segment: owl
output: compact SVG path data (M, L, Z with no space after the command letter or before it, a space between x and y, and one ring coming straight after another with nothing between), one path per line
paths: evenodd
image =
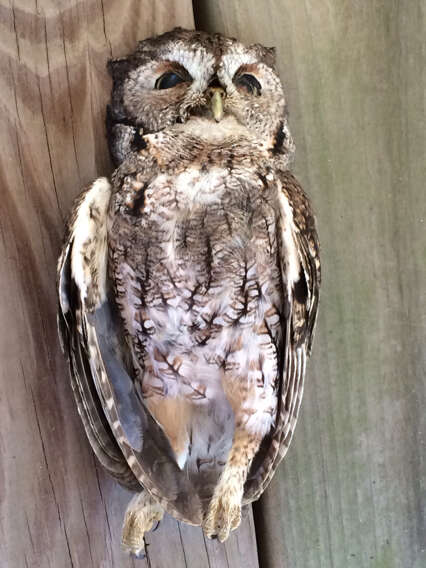
M224 542L241 521L241 506L258 499L270 481L292 438L302 397L306 360L310 353L318 305L320 278L319 244L310 202L288 167L295 148L288 128L285 95L274 65L274 50L257 44L248 46L223 35L177 29L139 43L134 54L109 62L113 83L111 103L107 111L107 128L112 157L116 168L111 178L100 177L78 197L72 211L58 265L59 327L63 348L68 359L74 396L88 438L100 463L119 482L135 492L124 517L122 545L136 556L144 554L144 534L167 512L179 520L202 527L206 536Z

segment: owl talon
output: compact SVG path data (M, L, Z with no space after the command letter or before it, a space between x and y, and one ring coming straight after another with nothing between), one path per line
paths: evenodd
M127 508L123 524L122 535L122 546L125 551L138 558L145 558L145 543L144 536L155 524L154 531L158 528L159 523L163 516L164 512L163 508L145 491L135 495L130 502Z
M226 541L231 531L235 530L240 525L241 519L241 511L242 489L231 485L222 487L220 483L210 504L208 512L205 521L203 525L203 529L207 537L211 539L219 539L220 543Z
M135 540L132 544L128 541L124 542L122 539L122 550L130 556L135 558L142 559L146 557L145 542L143 538L141 543Z
M128 549L127 551L131 557L134 557L138 559L142 559L146 558L146 553L145 548L142 548L138 550L132 550Z

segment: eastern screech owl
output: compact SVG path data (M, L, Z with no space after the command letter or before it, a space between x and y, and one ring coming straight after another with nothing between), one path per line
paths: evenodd
M78 408L91 444L100 462L118 481L137 492L128 507L123 528L123 544L133 553L143 553L143 535L167 510L173 517L203 527L205 534L224 541L240 522L242 505L260 497L290 444L301 401L306 360L310 352L318 304L320 276L319 247L309 200L287 167L294 148L287 124L285 96L274 66L274 50L257 45L246 46L222 35L176 29L171 32L140 42L133 55L109 62L114 84L107 122L111 151L116 167L111 179L99 178L76 201L59 263L59 325Z

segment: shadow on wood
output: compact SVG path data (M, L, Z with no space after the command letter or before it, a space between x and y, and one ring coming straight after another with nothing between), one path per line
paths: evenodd
M261 568L299 567L304 568L418 568L426 566L425 420L426 206L424 183L426 177L425 112L426 66L424 1L399 2L376 0L365 2L292 0L198 1L193 2L197 28L232 35L248 43L256 42L277 47L277 63L289 102L290 126L296 145L295 172L314 202L322 247L323 282L319 321L312 359L308 367L304 402L292 446L271 485L254 509Z

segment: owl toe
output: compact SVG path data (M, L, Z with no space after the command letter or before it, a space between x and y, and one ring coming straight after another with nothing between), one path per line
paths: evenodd
M208 512L203 525L203 530L208 538L218 538L220 542L226 541L231 531L237 529L241 521L241 498L240 493L227 489L221 494L214 496L210 504Z
M131 555L141 559L145 556L145 545L144 536L146 532L157 529L159 523L163 517L164 511L160 505L146 492L143 492L134 496L128 506L123 524L122 537L122 548Z

